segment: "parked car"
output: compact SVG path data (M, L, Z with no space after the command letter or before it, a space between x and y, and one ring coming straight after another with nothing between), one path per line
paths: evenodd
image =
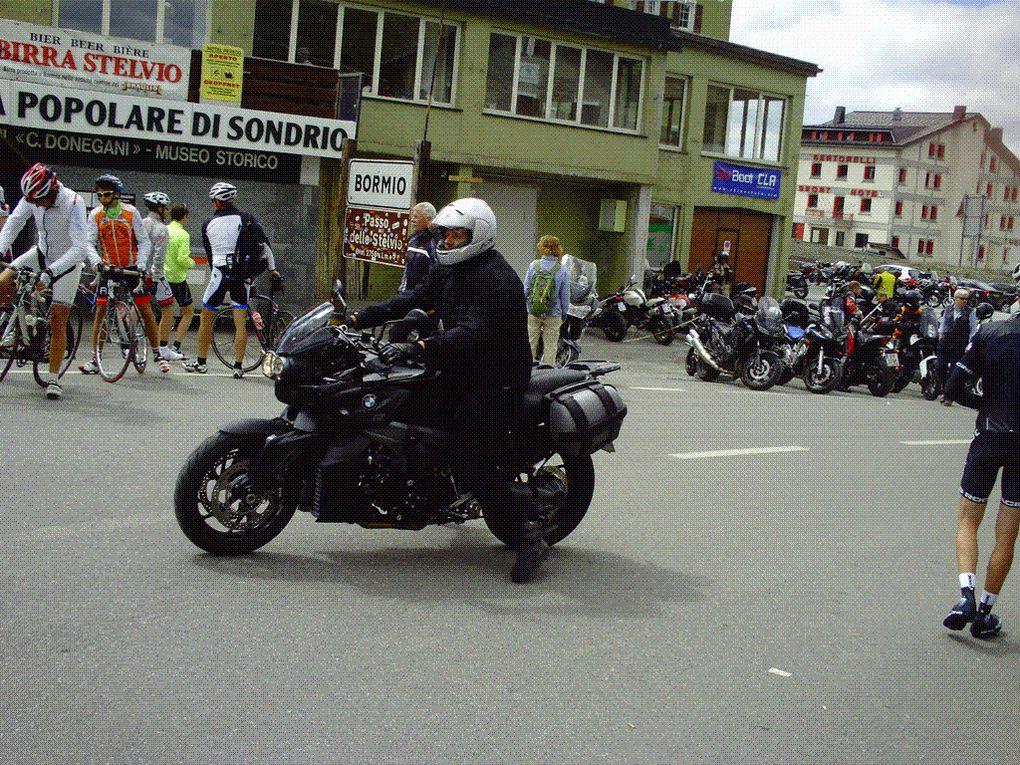
M1015 296L1010 296L983 281L964 278L960 278L955 281L958 288L962 287L971 291L971 304L976 305L983 302L989 303L997 310L1002 310L1009 306Z
M921 279L923 272L919 269L907 266L894 264L879 265L874 271L874 274L885 271L891 272L901 281L906 281L910 279Z

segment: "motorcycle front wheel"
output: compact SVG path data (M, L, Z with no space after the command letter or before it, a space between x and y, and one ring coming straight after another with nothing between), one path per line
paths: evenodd
M745 361L741 370L741 380L745 386L752 390L764 391L774 386L784 367L777 354L769 351L751 353Z
M622 313L614 307L606 309L600 319L599 324L604 333L607 340L614 342L618 342L623 340L627 333L627 323Z
M803 379L806 389L815 394L826 394L832 391L838 383L840 378L837 367L828 359L824 359L822 365L822 369L819 373L817 363L813 363L805 369Z
M280 486L265 494L257 494L251 489L248 470L256 451L251 445L229 434L218 433L207 439L192 452L178 477L174 498L176 519L185 536L198 547L216 555L242 555L257 549L275 538L289 522L296 510L296 497L289 497Z
M529 475L527 481L519 480L514 484L514 491L528 494L536 502L540 509L538 521L545 531L542 535L547 544L551 546L563 540L578 527L586 514L593 496L595 479L593 462L590 454L577 457L555 457ZM505 514L487 514L483 510L483 518L490 531L503 543L511 547L518 547L521 543L516 533L519 528L512 518L508 518Z

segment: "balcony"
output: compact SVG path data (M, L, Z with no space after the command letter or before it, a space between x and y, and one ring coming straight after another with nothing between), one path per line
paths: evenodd
M847 226L851 225L854 219L853 213L848 213L841 211L828 211L815 208L807 208L804 213L808 217L812 217L834 222L836 224L843 224Z

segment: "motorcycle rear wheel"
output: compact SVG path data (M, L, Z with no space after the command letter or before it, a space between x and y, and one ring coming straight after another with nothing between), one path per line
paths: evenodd
M668 346L673 342L675 335L675 330L671 323L664 320L655 319L649 325L649 330L657 344Z
M876 397L886 397L892 390L895 383L895 371L892 369L884 369L878 371L875 375L869 378L867 385L871 394Z
M255 454L255 448L235 436L218 433L207 439L192 452L178 477L174 498L176 519L185 536L199 548L216 555L242 555L253 551L269 542L281 532L293 516L296 509L296 498L288 497L281 486L263 496L257 496L247 488L247 468Z
M940 384L937 374L933 373L922 378L921 385L922 396L929 401L935 400L939 394Z
M586 514L593 496L595 479L593 462L590 454L577 457L561 456L562 463L549 462L531 475L527 483L517 482L514 489L532 492L539 503L550 508L543 512L540 522L549 529L542 535L548 545L553 546L564 539L577 528ZM483 519L494 536L509 547L520 546L516 524L504 514L488 515L483 512Z
M808 294L808 289L805 285L805 287L797 287L792 290L794 296L797 298L802 300L806 298Z
M568 364L576 360L579 356L579 352L575 349L565 343L561 342L557 346L556 362L556 366L560 367L564 367Z

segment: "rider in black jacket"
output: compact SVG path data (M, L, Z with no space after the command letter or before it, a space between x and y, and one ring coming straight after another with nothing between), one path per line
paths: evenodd
M452 459L455 475L461 478L487 513L506 513L518 523L518 559L511 576L517 582L529 581L548 553L548 547L530 522L533 505L525 496L512 490L514 477L501 462L500 455L530 379L532 360L527 334L527 311L521 279L493 247L497 224L492 210L483 200L468 198L447 205L433 220L438 263L421 286L383 303L363 309L349 319L354 327L371 327L405 315L410 309L419 308L434 314L445 330L417 343L399 343L389 346L388 361L409 356L440 370L439 387L421 400L420 422L452 432L454 448Z
M1020 315L1007 320L988 324L978 330L946 383L946 397L978 411L975 433L969 451L961 482L961 496L957 535L957 554L962 598L942 622L948 629L960 630L970 621L972 635L986 640L1000 631L1000 619L990 612L1010 568L1020 523ZM990 556L980 605L976 604L974 582L978 553L977 532L1000 468L1002 472L1001 499L995 531L995 546ZM967 382L982 379L983 395L978 395L968 388Z

